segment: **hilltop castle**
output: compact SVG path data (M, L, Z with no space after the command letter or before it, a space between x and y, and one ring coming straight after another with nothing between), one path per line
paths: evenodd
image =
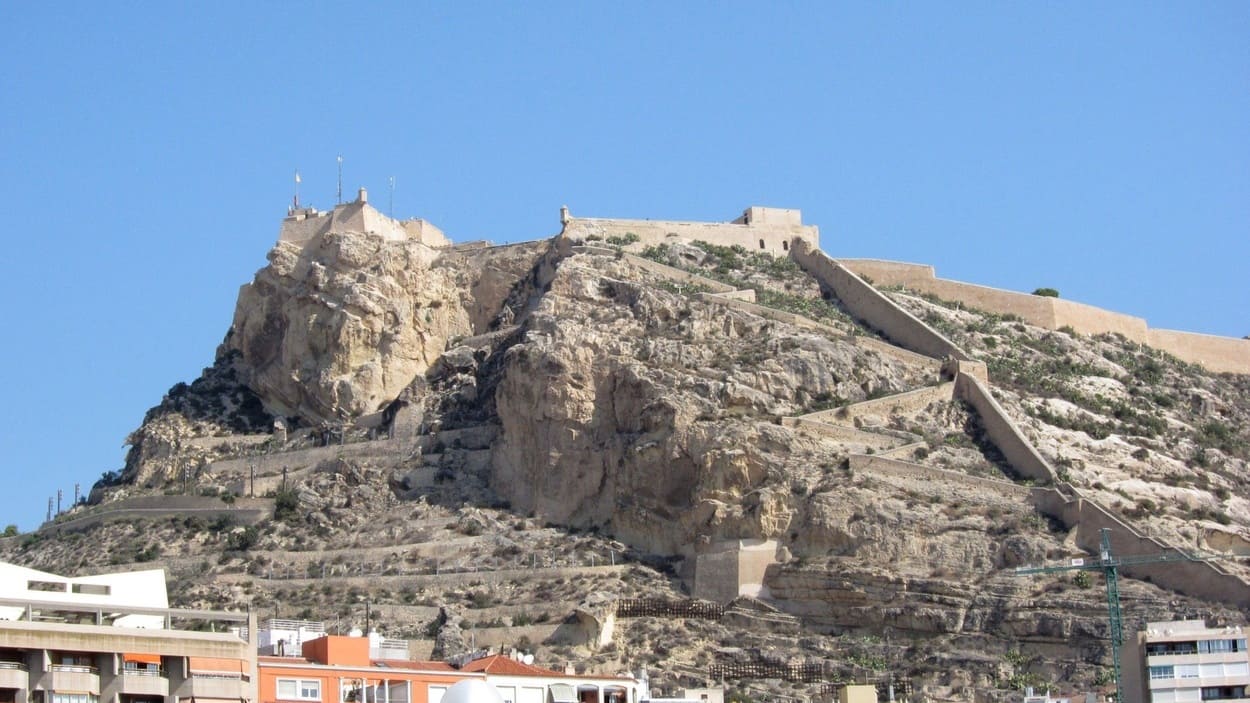
M422 219L414 219L399 221L390 218L368 204L367 191L362 186L355 201L336 205L332 211L326 212L310 207L291 207L281 225L278 241L301 245L314 238L330 232L352 231L373 234L392 241L414 240L433 247L449 246L451 242L438 227Z
M871 278L875 285L898 286L993 313L1014 315L1031 324L1052 330L1068 329L1081 334L1117 333L1132 341L1166 351L1184 361L1199 364L1211 371L1250 374L1250 340L1148 327L1144 319L1080 303L938 278L932 266L866 259L844 260L838 261L857 276ZM561 232L557 235L575 244L607 244L632 249L667 243L701 241L779 256L789 256L796 242L812 250L819 250L819 228L803 224L800 210L752 206L730 222L706 222L572 217L567 206L560 209ZM452 242L440 229L423 219L393 220L368 204L366 189L360 188L355 202L337 205L331 212L293 206L281 225L279 240L300 245L326 232L349 231L369 233L394 241L415 240L432 247L452 246Z

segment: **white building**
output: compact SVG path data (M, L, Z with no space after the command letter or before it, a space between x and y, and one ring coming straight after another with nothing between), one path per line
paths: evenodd
M1247 651L1247 634L1244 626L1208 628L1202 619L1148 623L1146 631L1125 642L1122 675L1126 700L1147 703L1185 703L1207 701L1250 701L1250 655Z
M79 606L95 606L105 610L121 608L168 608L167 591L163 569L157 569L69 578L0 561L0 599L23 601L34 607L36 616L39 608L54 609L59 604ZM158 616L131 614L112 619L113 626L122 627L160 629L168 627L165 618ZM16 620L27 616L27 608L10 605L0 605L0 620Z
M255 617L247 613L168 609L163 570L152 570L70 578L0 562L0 703L251 703L257 700L255 678L255 645L235 632L181 630L174 624L183 622L235 628L239 632L255 631Z

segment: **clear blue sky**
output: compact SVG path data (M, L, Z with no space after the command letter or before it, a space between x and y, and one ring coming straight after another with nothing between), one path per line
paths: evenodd
M209 363L231 320L237 289L264 265L300 169L305 203L333 205L336 155L344 155L345 191L364 185L385 209L388 177L395 176L394 214L428 218L455 239L524 240L556 234L561 204L581 215L727 221L751 204L801 208L830 254L932 263L939 275L1024 291L1051 285L1067 298L1145 317L1154 326L1239 336L1250 333L1250 2L850 3L809 2L327 3L32 3L0 2L5 38L0 67L0 180L5 206L1 291L7 304L4 339L0 525L38 526L50 497L122 466L122 441L173 383L192 380Z

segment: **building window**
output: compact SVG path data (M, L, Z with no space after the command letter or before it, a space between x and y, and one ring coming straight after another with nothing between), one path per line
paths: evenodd
M1181 679L1194 679L1199 678L1200 672L1199 664L1182 664L1175 666L1176 676Z
M783 240L782 242L783 250L784 251L788 251L788 241Z
M1201 690L1201 700L1238 700L1243 699L1246 695L1246 686L1242 685L1236 686L1203 687Z
M759 248L762 250L766 248L764 239L760 239L759 242Z
M53 692L49 699L49 703L99 703L99 699L96 695L88 693L61 693Z
M1148 644L1146 649L1147 655L1163 655L1194 654L1198 652L1197 642L1169 642Z
M281 700L321 701L321 680L277 679L277 698Z
M1171 679L1175 677L1173 666L1168 665L1166 666L1153 666L1149 667L1149 676L1151 680L1167 679Z
M71 589L73 593L96 595L110 595L110 586L102 584L72 584Z

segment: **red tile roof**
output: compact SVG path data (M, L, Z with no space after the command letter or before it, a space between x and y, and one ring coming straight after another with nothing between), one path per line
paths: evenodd
M515 660L503 655L492 655L466 663L460 670L468 672L480 672L497 675L520 676L563 677L563 673L526 664Z

